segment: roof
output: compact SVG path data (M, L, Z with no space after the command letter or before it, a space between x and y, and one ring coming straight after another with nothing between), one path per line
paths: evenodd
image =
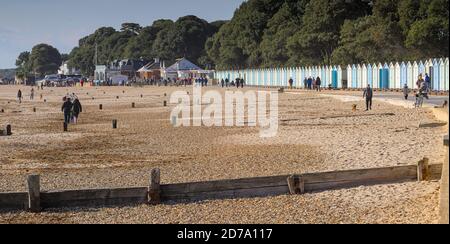
M184 58L176 60L176 63L166 69L167 72L173 72L184 71L197 70L201 71L202 69L188 60Z
M151 62L147 64L138 70L138 72L144 72L148 71L157 70L161 69L162 67L160 62Z

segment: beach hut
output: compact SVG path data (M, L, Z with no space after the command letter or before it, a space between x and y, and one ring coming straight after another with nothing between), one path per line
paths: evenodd
M361 82L361 87L359 88L362 88L367 87L368 81L368 76L367 67L364 63L362 66L362 69Z
M375 89L379 88L379 68L377 64L373 64L372 67L372 80L373 86L371 86Z
M395 87L393 88L397 89L402 88L401 83L401 67L399 63L397 61L394 66L395 73L394 80Z
M396 73L395 72L395 67L393 63L391 62L388 67L389 79L389 89L394 89L396 88L395 83L395 77Z
M369 84L372 88L373 86L373 68L371 64L369 63L367 66L367 84Z
M139 69L137 72L139 74L139 78L143 79L152 80L150 79L156 80L160 80L161 78L161 70L163 67L159 59L156 59L152 62L148 63Z
M432 81L432 90L438 91L442 90L440 86L440 67L439 60L435 59L433 61L433 71L431 75Z
M182 59L177 59L175 63L169 67L167 68L163 68L163 78L167 78L176 79L180 78L181 79L196 78L201 76L203 75L205 70L202 69L185 58L180 58ZM232 72L232 76L236 76L235 72ZM237 78L238 77L233 77L233 79Z

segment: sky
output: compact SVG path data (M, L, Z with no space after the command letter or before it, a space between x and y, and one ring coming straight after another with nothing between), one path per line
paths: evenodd
M195 15L208 21L223 20L231 19L235 11L244 0L74 0L1 0L0 5L0 68L15 68L15 60L22 51L30 51L33 46L40 43L46 43L55 47L62 53L69 53L78 43L79 39L94 32L98 28L105 26L112 27L119 29L121 24L127 22L139 23L143 26L151 25L156 19L171 19L175 20L186 15Z

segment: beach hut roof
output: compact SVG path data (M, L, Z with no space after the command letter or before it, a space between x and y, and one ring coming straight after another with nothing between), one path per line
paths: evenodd
M198 71L202 71L202 69L188 60L184 58L183 58L176 60L176 63L166 69L166 71L170 72L187 71L194 70Z
M157 61L152 61L154 62L151 62L147 64L138 70L138 72L145 72L149 71L158 70L162 68L161 62Z

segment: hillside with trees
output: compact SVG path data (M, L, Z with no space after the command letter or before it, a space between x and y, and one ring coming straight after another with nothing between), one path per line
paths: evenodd
M96 60L99 64L106 64L118 59L147 59L160 58L170 64L177 58L184 57L201 66L211 65L219 69L261 67L342 64L407 60L449 56L449 0L252 0L248 0L241 4L230 21L208 22L195 16L184 16L175 21L162 19L155 21L152 25L143 27L135 23L123 23L120 30L109 27L101 27L92 34L81 39L78 46L73 49L69 55L60 55L47 46L42 52L38 49L20 54L17 63L19 76L31 71L40 74L44 74L55 71L56 65L63 60L68 60L70 66L80 69L84 75L93 75ZM95 59L96 48L98 55Z
M132 23L124 23L119 31L109 27L103 27L99 29L94 33L81 39L78 47L74 48L70 54L69 65L78 68L85 74L92 74L94 69L94 64L96 60L100 64L109 63L118 59L137 59L142 58L148 60L158 57L170 64L180 57L185 57L190 60L201 65L206 65L212 62L208 57L204 47L207 39L211 37L217 32L224 22L220 21L210 23L195 16L186 16L180 18L176 21L160 19L156 21L150 26L142 27L138 24ZM95 61L95 55L96 45L98 55Z
M449 50L449 9L448 0L376 0L372 1L354 0L249 0L241 5L230 22L224 25L219 32L207 41L206 48L208 54L220 70L239 67L262 67L331 64L342 64L410 59L416 59L448 56Z

